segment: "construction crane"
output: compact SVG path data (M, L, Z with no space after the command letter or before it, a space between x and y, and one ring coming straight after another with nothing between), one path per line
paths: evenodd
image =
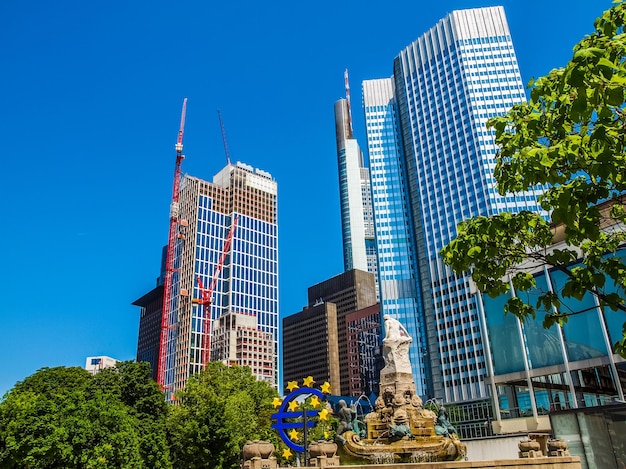
M168 240L166 256L166 262L162 311L158 360L157 369L157 382L164 388L166 388L165 377L168 344L171 327L169 323L172 309L172 298L171 293L172 289L173 275L176 270L174 266L175 250L179 220L179 194L181 178L181 168L184 157L182 153L183 147L183 138L187 98L184 98L183 102L180 125L178 135L177 142L175 146L176 156L172 196L170 208L170 219Z
M209 288L205 289L201 278L197 277L198 286L202 297L198 299L193 299L192 302L203 306L202 314L204 335L203 333L203 341L202 364L205 368L209 362L210 344L210 332L211 318L210 307L214 291L217 285L218 278L223 268L226 257L229 253L239 216L235 216L231 227L225 240L221 255L215 267Z
M225 153L227 160L228 165L232 164L231 163L230 157L230 153L228 148L225 129L221 115L221 113L219 109L218 108L217 112L220 125L223 142Z

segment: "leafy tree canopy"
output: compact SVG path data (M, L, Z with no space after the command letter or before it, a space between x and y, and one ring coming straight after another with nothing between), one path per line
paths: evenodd
M487 125L495 131L495 141L500 147L495 170L498 191L501 195L520 192L539 187L547 188L539 200L541 206L551 217L550 223L536 213L526 212L473 218L458 225L458 237L441 251L442 258L457 274L469 270L478 288L492 297L506 293L512 284L516 291L527 291L536 286L532 275L519 266L548 266L566 274L567 279L560 296L580 299L586 294L594 294L602 305L614 310L626 311L626 267L623 255L618 255L626 240L625 225L626 158L625 154L626 124L625 92L626 88L626 4L619 1L595 21L595 31L575 45L573 58L565 67L553 70L546 76L530 83L530 101L515 106L504 116L491 119ZM549 312L562 305L557 294L542 292L536 305L528 305L516 298L508 300L505 311L524 319L535 314L539 308ZM567 321L570 312L562 310L545 315L544 327ZM614 347L626 358L626 323L623 337ZM561 241L555 248L550 248L554 241Z
M170 467L165 435L165 421L167 410L163 395L150 377L150 370L147 364L126 362L93 376L81 368L44 368L16 385L0 403L0 467L7 468L115 468Z
M189 379L184 390L176 394L177 405L172 407L168 425L168 437L170 444L171 456L174 467L197 468L234 468L239 466L243 446L247 440L261 439L273 441L278 448L275 432L271 428L272 400L279 395L268 383L257 381L248 367L227 367L219 362L211 362L203 371Z

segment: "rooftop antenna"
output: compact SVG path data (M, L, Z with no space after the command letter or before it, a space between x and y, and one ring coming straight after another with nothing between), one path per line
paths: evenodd
M218 108L217 112L219 120L221 131L223 142L225 153L227 160L228 165L231 165L230 154L228 147L227 141L224 124L222 119L220 110Z
M349 80L348 75L348 69L346 69L344 73L344 77L346 97L347 102L348 106L348 121L349 125L348 132L348 138L353 138L353 131L351 111L350 92Z

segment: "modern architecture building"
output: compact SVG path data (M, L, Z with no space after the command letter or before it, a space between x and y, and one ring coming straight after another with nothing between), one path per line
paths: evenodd
M235 165L229 164L216 175L211 182L187 175L182 178L178 202L179 220L176 240L171 292L172 303L166 340L165 389L170 393L182 388L190 376L200 371L208 359L229 362L232 358L229 348L211 348L212 326L223 316L235 313L254 317L259 334L257 340L272 340L271 374L264 366L255 367L258 379L266 380L277 388L278 382L279 321L278 297L277 185L269 173L239 162ZM152 327L151 314L160 316L156 289L132 303L141 306L142 322L140 326L140 338L152 335L146 330ZM215 286L210 299L210 306L198 301L214 282ZM138 358L151 360L153 371L157 365L158 355L141 355L138 346ZM224 253L225 242L233 224L236 224L229 249ZM224 254L223 269L216 275L216 267Z
M358 397L364 395L369 397L373 394L379 395L379 381L380 371L384 362L382 358L380 345L381 329L380 302L371 306L346 314L346 333L349 388L348 395Z
M340 197L344 265L344 271L355 269L371 272L377 283L377 260L369 169L365 166L363 154L353 134L348 78L346 70L345 75L347 97L336 102L334 107L335 115L336 137Z
M333 394L345 396L354 395L359 396L367 389L373 387L371 374L367 373L362 376L357 372L361 367L374 362L379 356L380 322L374 277L371 273L360 270L352 269L308 288L308 304L301 312L283 318L283 377L284 387L289 382L311 375L318 381L325 380L332 384ZM358 340L367 340L367 344L361 342L361 351L358 350ZM375 368L371 367L371 373L375 373Z
M341 389L335 388L335 392L345 396L350 395L350 374L348 346L348 331L346 318L348 314L376 304L376 288L373 275L369 272L352 269L308 288L308 301L309 307L321 303L332 303L336 305L339 365Z
M211 361L220 361L229 366L247 366L258 379L272 383L276 382L275 353L275 343L273 334L259 329L257 315L229 312L222 315L213 322L211 345Z
M161 331L162 308L163 302L163 285L161 278L157 279L157 286L149 292L133 302L132 304L141 308L140 317L136 360L139 362L150 362L152 370L152 377L156 382L157 378L157 364L158 360Z
M103 369L115 367L118 362L119 361L115 359L107 356L91 356L86 358L85 370L92 374L96 374L103 370Z
M626 313L603 307L595 295L587 293L580 299L561 295L567 274L560 269L552 269L538 263L528 263L520 267L533 274L537 286L529 292L511 292L494 299L483 295L481 315L486 325L486 343L490 349L486 382L491 386L494 399L494 427L499 434L522 428L527 421L534 422L550 429L548 414L552 411L593 407L625 401L626 389L626 360L613 352L613 345L623 338L623 326L626 322ZM559 298L560 306L553 311L537 310L535 318L529 318L522 323L515 316L502 314L505 302L513 295L535 308L538 295L553 291ZM542 324L547 313L567 314L568 318L564 325L545 329ZM626 297L625 289L607 278L602 292L607 295L615 293L622 298ZM555 227L554 245L549 250L566 248L563 235L564 227ZM622 245L617 251L606 255L626 263L626 245ZM602 226L606 230L626 230L622 223ZM608 212L613 201L603 203L602 210ZM568 428L561 428L560 432L567 432Z
M313 376L317 383L329 382L333 391L341 389L339 355L339 339L337 327L337 307L334 303L326 302L321 302L305 307L301 312L282 318L282 345L283 349L282 360L282 390L286 393L289 381L299 381L308 376Z
M417 391L424 398L437 398L449 402L467 402L489 397L490 391L485 382L486 371L484 339L480 326L478 301L472 290L469 275L455 275L440 259L439 251L456 236L456 224L476 215L490 215L504 211L539 210L536 200L542 189L502 196L497 193L493 176L496 149L493 131L486 128L487 119L505 112L526 98L503 7L487 7L452 12L402 51L394 60L392 77L363 82L363 95L377 243L381 309L383 314L390 314L404 324L413 338L410 354Z

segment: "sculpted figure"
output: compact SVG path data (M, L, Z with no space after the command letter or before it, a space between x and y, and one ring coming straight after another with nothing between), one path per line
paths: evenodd
M345 439L341 435L345 432L353 429L353 419L356 415L356 409L354 405L348 408L346 403L343 399L339 401L340 409L337 414L339 425L336 432L337 439L343 443L345 443Z
M439 410L435 426L435 432L439 435L450 437L452 434L456 434L457 432L455 428L448 419L448 415L446 409L442 406Z

